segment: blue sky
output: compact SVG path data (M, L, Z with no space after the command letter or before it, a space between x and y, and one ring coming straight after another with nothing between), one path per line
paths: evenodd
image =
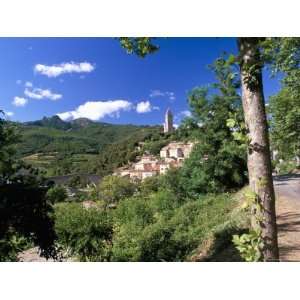
M224 51L231 53L237 53L235 38L160 38L155 41L160 47L159 51L143 59L127 54L120 46L118 40L111 38L0 38L0 109L10 113L12 120L25 121L40 119L44 116L50 116L58 114L65 119L84 117L105 122L123 124L127 123L138 124L162 124L165 110L170 107L175 116L175 122L179 123L188 109L187 100L187 92L196 86L208 84L214 82L213 73L206 67ZM278 91L279 87L278 81L269 78L268 74L264 74L264 85L266 99Z

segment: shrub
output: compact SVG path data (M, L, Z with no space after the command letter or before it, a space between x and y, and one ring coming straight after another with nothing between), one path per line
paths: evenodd
M51 201L51 203L56 203L65 201L67 197L67 193L65 188L64 187L59 185L55 185L48 190L46 195L49 201Z
M99 186L99 193L100 199L106 201L107 205L111 204L115 204L119 202L120 200L124 199L133 195L137 188L136 184L132 182L129 178L110 175L111 176L108 176L104 177Z
M184 198L188 195L187 194L186 188L183 183L183 177L182 168L177 169L173 168L172 168L168 170L168 172L163 176L162 177L162 184L163 188L173 192L179 200L179 198Z
M106 211L100 211L94 208L84 209L79 203L65 203L56 205L55 212L56 221L55 226L59 244L72 255L78 257L80 261L108 261L110 258L110 253L112 234L113 231L111 218Z
M54 227L53 208L51 202L47 199L46 194L49 186L38 186L28 175L26 178L27 181L32 180L30 184L24 182L0 185L0 240L10 243L12 237L14 240L14 233L18 239L23 237L31 241L34 245L39 247L41 251L41 255L47 258L56 258L57 253L54 244L56 237ZM3 247L0 251L4 250L5 253L0 253L3 258L7 253L10 258L14 256L15 247L11 248L12 252L10 255ZM12 230L13 234L10 233Z
M157 250L158 241L166 240L163 236L163 232L166 232L168 229L164 223L173 209L174 195L167 191L160 191L147 196L138 195L136 196L122 201L114 213L114 218L116 226L114 231L112 255L112 260L117 261L159 261L158 254L154 251L155 245ZM161 245L161 251L164 252L165 246ZM150 247L148 252L147 247ZM156 235L160 236L159 239Z
M145 195L149 194L153 192L157 192L162 186L162 176L153 176L145 178L140 184L139 187L140 192Z
M235 142L225 142L219 152L207 156L207 152L211 151L204 143L200 142L196 144L189 158L185 160L182 167L177 169L173 168L169 169L167 173L163 176L161 176L160 183L161 187L172 191L178 199L190 198L195 199L201 194L214 193L222 193L235 190L245 185L247 180L246 165L243 150L237 146Z
M33 245L30 241L30 238L27 237L27 238L19 234L19 233L12 229L11 229L6 232L6 234L0 240L0 261L3 262L7 262L18 261L17 255L22 251L34 246Z
M178 202L172 192L164 190L160 190L159 192L153 193L147 197L139 195L121 202L114 213L115 227L113 239L112 255L111 259L114 261L181 261L186 259L201 243L212 231L215 227L228 220L231 211L235 203L229 194L211 195L201 197L193 201L187 201L183 203Z
M281 175L292 173L297 167L297 166L296 162L292 161L282 161L282 162L277 164L276 169L280 172L277 172Z

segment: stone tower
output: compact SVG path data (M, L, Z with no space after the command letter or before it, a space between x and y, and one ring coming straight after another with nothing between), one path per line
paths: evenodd
M168 108L165 114L164 131L164 133L172 132L174 128L173 127L173 115L170 109L171 108Z

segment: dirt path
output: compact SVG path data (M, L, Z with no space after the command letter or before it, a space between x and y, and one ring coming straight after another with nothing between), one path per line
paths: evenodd
M54 260L52 259L47 260L39 255L39 252L37 247L33 248L32 248L25 251L21 252L18 256L19 261L24 262L54 262Z
M277 197L276 204L277 215L278 233L279 246L280 258L281 261L300 261L300 174L293 174L291 175L286 175L278 176L274 177L274 182L275 192Z
M29 249L19 253L18 257L18 261L23 262L71 262L76 260L72 258L71 257L67 258L60 258L60 260L48 259L48 260L40 255L38 247L34 247L34 248Z

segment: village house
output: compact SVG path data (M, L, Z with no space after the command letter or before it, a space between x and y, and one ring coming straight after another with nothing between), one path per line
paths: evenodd
M176 141L170 143L164 147L160 151L160 157L158 158L152 155L143 155L137 162L130 165L126 167L121 168L113 174L119 176L126 177L124 176L134 179L144 180L145 178L157 175L164 174L171 168L177 168L181 166L184 160L191 154L192 148L194 144L191 142L183 143L185 142L174 142ZM169 132L173 130L173 123L172 112L168 109L165 116L164 132Z
M170 158L174 158L178 161L182 161L189 156L193 146L193 143L189 142L190 143L176 142L171 142L166 146L161 149L160 153L160 157L165 159Z
M115 174L121 176L126 176L132 179L136 179L143 180L148 177L156 175L164 174L171 168L177 168L181 166L183 162L189 155L193 147L193 143L189 142L190 143L176 142L171 142L166 146L161 149L159 158L152 155L145 155L141 157L139 161L127 167L119 169Z

